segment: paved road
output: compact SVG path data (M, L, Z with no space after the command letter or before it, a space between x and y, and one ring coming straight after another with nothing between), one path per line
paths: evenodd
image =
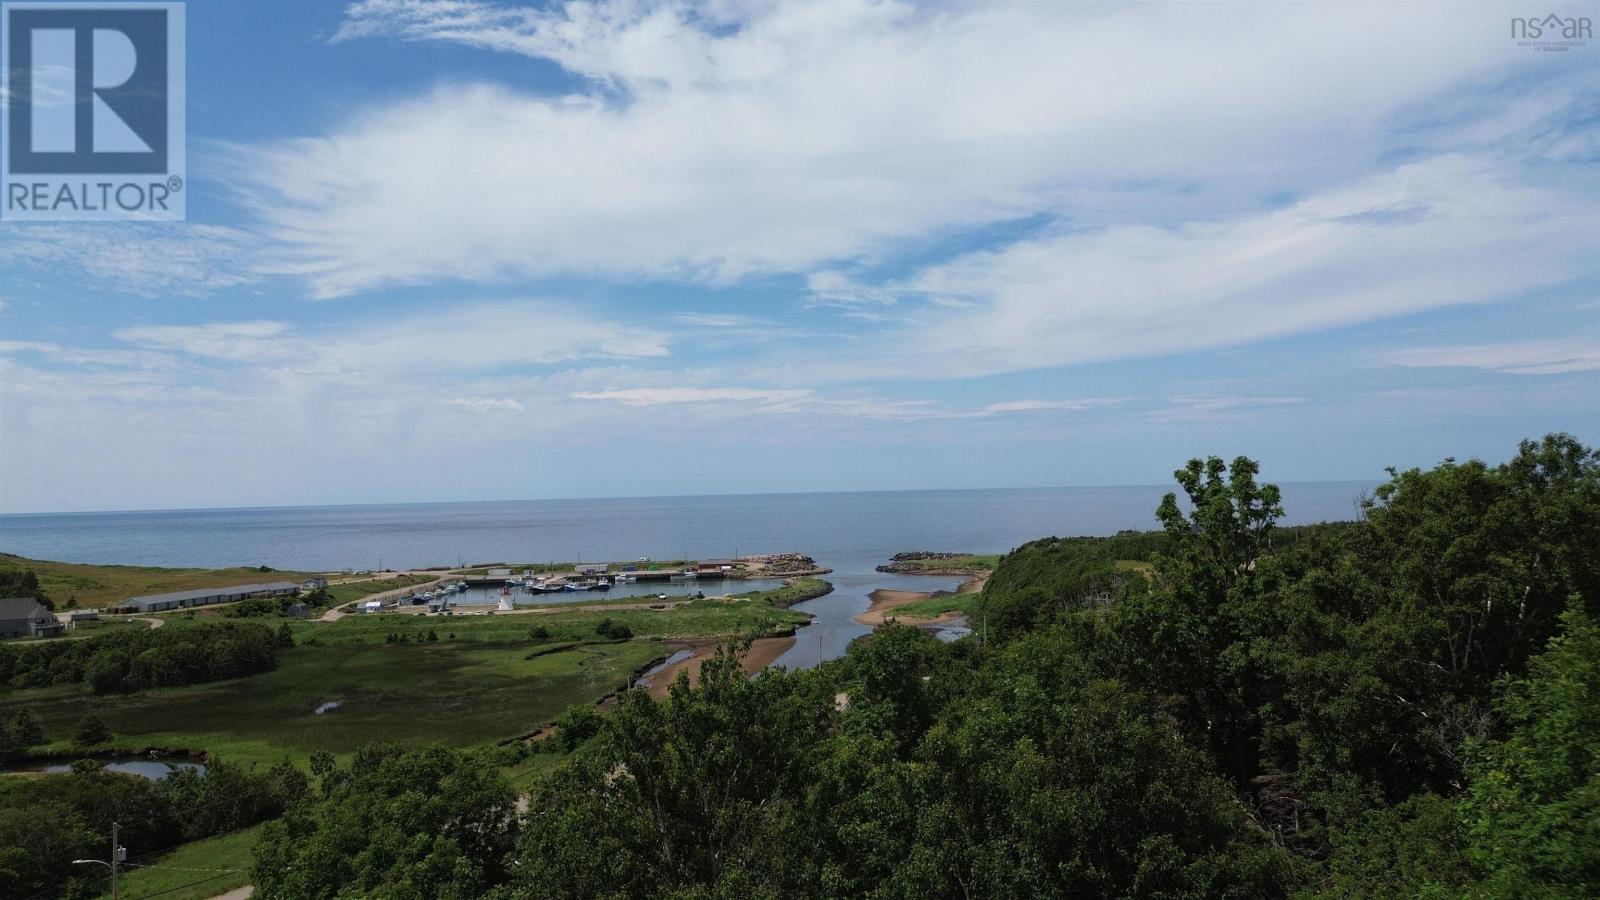
M406 575L417 575L431 578L431 581L409 585L366 596L360 602L364 603L374 600L385 600L408 593L429 588L445 579L459 577L450 572L425 571L413 571L407 572L395 573L384 580L391 580ZM330 622L336 621L348 614L335 607L326 611L319 617L319 621Z

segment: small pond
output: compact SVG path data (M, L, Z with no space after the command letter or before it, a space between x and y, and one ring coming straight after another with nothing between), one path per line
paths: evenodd
M154 760L146 757L133 757L129 756L100 760L105 771L133 775L153 780L163 780L179 770L194 770L203 773L206 767L199 763L183 761ZM6 770L14 773L37 772L48 774L65 774L71 772L71 762L37 762Z

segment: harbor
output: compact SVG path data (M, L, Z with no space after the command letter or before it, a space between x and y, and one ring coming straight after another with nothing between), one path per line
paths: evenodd
M334 615L357 612L366 614L392 612L435 615L478 614L515 611L524 608L605 600L683 600L778 589L795 578L829 573L810 557L795 552L719 559L662 561L640 558L632 562L523 565L492 564L426 572L438 578L433 583L383 593L347 608L334 611Z

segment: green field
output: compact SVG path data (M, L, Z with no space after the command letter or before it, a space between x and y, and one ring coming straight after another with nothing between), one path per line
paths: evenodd
M40 585L59 610L71 604L84 608L95 608L113 605L132 596L247 583L282 580L298 581L313 573L271 570L264 572L250 566L221 569L175 568L78 564L30 559L0 552L0 571L32 570L39 579Z
M76 723L92 712L111 728L114 746L134 750L157 746L209 751L236 762L274 762L286 756L302 761L318 749L342 755L374 740L417 745L436 742L465 747L527 733L575 703L590 702L625 684L631 674L665 651L662 645L648 640L588 646L526 659L540 645L528 640L500 642L443 639L435 643L384 644L295 647L284 652L276 671L232 681L116 696L90 696L74 684L0 694L6 717L18 705L27 705L41 722L53 749L65 751ZM320 716L314 709L331 700L343 705Z
M975 592L959 594L940 594L895 608L886 615L906 619L931 619L952 612L971 615L976 609L982 594Z
M261 825L233 833L186 844L169 853L151 859L132 861L119 878L119 897L126 900L160 896L164 900L203 900L249 884L248 869L252 862L251 851L261 832Z

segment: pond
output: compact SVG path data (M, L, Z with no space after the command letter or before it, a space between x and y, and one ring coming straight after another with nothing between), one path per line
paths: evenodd
M206 767L199 763L184 761L152 760L146 757L130 757L95 760L102 763L105 771L138 776L152 780L163 780L179 770L195 770L203 774ZM10 773L26 773L65 774L71 771L72 762L41 762L8 769Z

